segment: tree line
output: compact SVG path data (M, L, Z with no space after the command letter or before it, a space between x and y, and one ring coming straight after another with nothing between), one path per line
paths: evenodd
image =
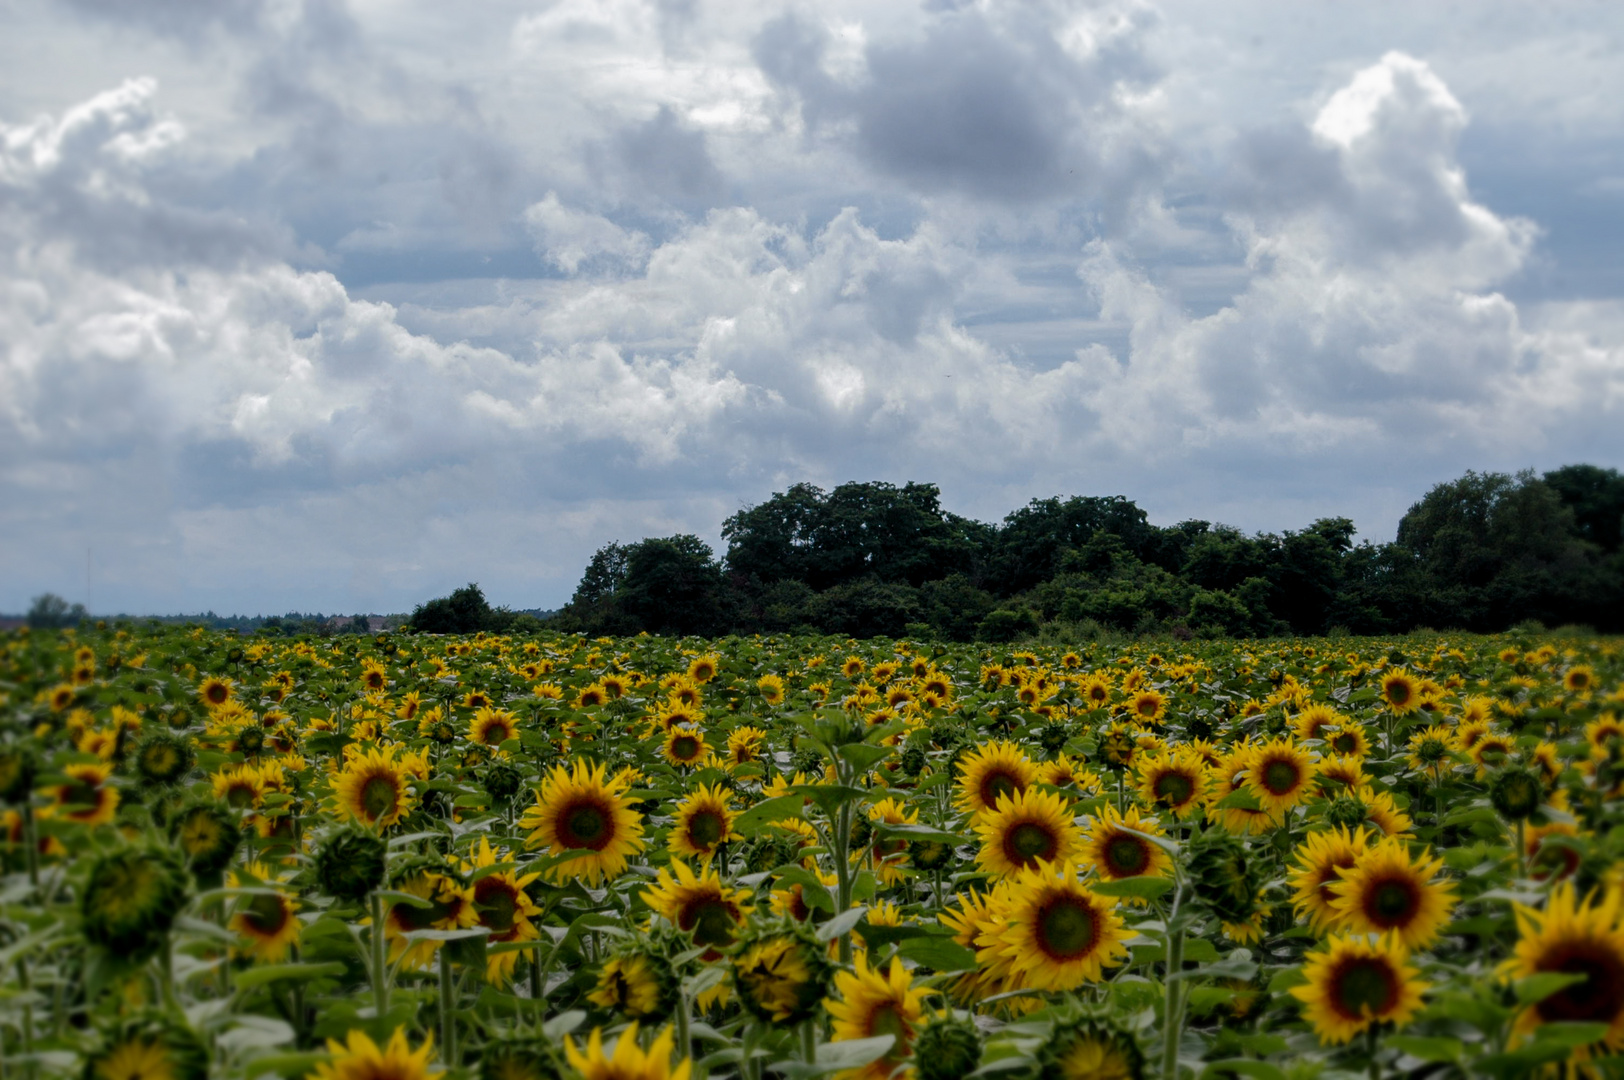
M569 604L544 622L553 627L596 635L794 632L1008 642L1051 626L1061 632L1253 637L1334 633L1389 634L1425 627L1493 632L1533 619L1549 626L1583 624L1605 632L1624 630L1624 477L1615 469L1575 464L1542 474L1471 473L1434 487L1404 515L1392 543L1354 543L1355 525L1345 517L1322 518L1297 531L1251 533L1198 519L1160 528L1123 495L1036 499L991 525L944 511L934 483L850 482L828 491L800 483L726 519L720 532L728 547L720 557L695 535L680 535L606 544L593 555ZM508 620L471 586L419 608L412 621L419 629L482 629ZM453 627L445 616L460 608L490 625Z

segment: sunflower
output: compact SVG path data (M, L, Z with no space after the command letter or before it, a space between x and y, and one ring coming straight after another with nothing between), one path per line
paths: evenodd
M1363 725L1353 721L1343 721L1335 732L1327 732L1324 737L1327 748L1332 754L1361 759L1369 755L1371 748L1369 737Z
M1517 903L1515 908L1520 937L1512 956L1501 965L1502 974L1515 979L1546 973L1584 976L1527 1008L1517 1019L1516 1030L1526 1034L1547 1023L1568 1022L1606 1024L1606 1034L1582 1053L1614 1052L1624 1048L1624 892L1615 886L1598 898L1593 894L1581 903L1572 884L1564 881L1552 890L1543 912Z
M697 876L681 859L673 859L674 876L664 867L658 871L656 887L641 894L647 904L683 932L692 934L695 945L707 948L706 961L712 961L720 957L720 950L732 944L734 936L750 908L748 891L727 887L713 869L706 867L702 876Z
M318 1080L430 1080L443 1074L443 1070L429 1068L429 1063L433 1055L433 1038L431 1033L416 1051L410 1049L404 1028L396 1028L385 1047L381 1049L364 1031L353 1027L347 1034L346 1044L330 1038L327 1044L332 1060L317 1063L311 1076Z
M1087 769L1084 763L1062 752L1053 760L1039 765L1040 778L1042 782L1058 788L1074 787L1084 795L1097 791L1101 784L1097 775Z
M903 837L884 835L872 826L917 825L919 814L917 809L910 809L899 799L889 797L867 808L867 818L871 826L872 840L869 845L869 856L875 872L882 884L889 886L903 879L905 868L909 861L909 842Z
M210 776L213 796L235 809L242 809L261 806L267 789L264 778L257 766L250 764L242 764L234 766L227 766Z
M1294 890L1293 905L1298 915L1307 917L1315 933L1325 934L1340 927L1342 919L1333 906L1336 896L1329 886L1341 879L1343 873L1353 868L1369 848L1370 833L1362 828L1336 827L1312 833L1295 850L1296 868L1291 871L1289 880Z
M849 679L854 679L863 674L866 669L866 664L861 658L854 656L848 656L843 663L841 669L843 675Z
M500 862L487 837L482 836L470 862L463 864L462 869L474 879L471 887L472 903L479 925L491 930L486 940L490 944L539 940L540 932L532 920L542 914L526 890L541 874L533 873L521 876L512 869L490 870ZM487 952L486 979L491 983L504 984L510 980L519 955L517 951Z
M1534 880L1543 881L1552 878L1559 880L1570 878L1579 868L1582 858L1573 843L1560 838L1578 839L1578 827L1571 822L1550 822L1544 825L1534 825L1526 828L1524 840L1529 876ZM1559 838L1554 842L1546 842L1553 837Z
M714 654L707 654L694 658L687 667L687 677L693 684L701 686L713 680L720 671L720 658Z
M1005 915L1012 887L1008 880L997 884L989 891L967 890L953 896L956 908L944 908L938 916L940 923L951 931L956 944L975 950L977 963L973 969L959 976L948 988L952 998L961 1005L970 1006L987 997L1023 987L1026 980L1012 971L1010 961L1001 955L998 936L1005 926Z
M1391 933L1377 940L1355 935L1333 937L1325 950L1309 954L1302 971L1307 983L1292 988L1290 994L1305 1004L1304 1012L1323 1044L1343 1044L1375 1023L1392 1022L1402 1027L1420 1009L1422 994L1430 985L1418 980L1419 971L1407 964L1405 949Z
M585 1051L578 1049L572 1037L566 1035L564 1047L569 1064L586 1080L688 1080L692 1067L691 1058L684 1056L674 1069L671 1062L675 1038L670 1026L662 1030L645 1053L638 1044L639 1024L634 1021L619 1035L611 1055L603 1048L603 1029L595 1027L590 1035Z
M685 727L675 726L667 730L661 752L665 759L674 766L689 767L697 767L707 760L711 751L702 733Z
M1008 962L1013 973L1023 976L1030 985L1039 989L1072 990L1086 981L1100 981L1105 966L1117 966L1130 954L1124 943L1123 923L1112 900L1098 896L1078 881L1077 869L1070 863L1044 864L1022 872L1011 885L1001 924L977 941L994 948Z
M1436 778L1455 752L1456 744L1456 734L1441 725L1432 725L1412 734L1408 742L1407 762L1416 770L1429 772Z
M602 687L609 700L617 700L626 694L631 684L630 680L617 673L609 673L601 677L598 684Z
M1146 756L1138 765L1139 775L1138 794L1149 804L1168 810L1176 817L1187 817L1199 811L1210 783L1206 762L1195 752L1181 746L1169 754Z
M1044 1080L1141 1080L1144 1074L1143 1054L1132 1034L1102 1019L1085 1015L1057 1022L1051 1035L1038 1052L1039 1076Z
M1474 743L1469 752L1469 756L1477 767L1477 778L1482 781L1491 770L1503 765L1511 756L1515 747L1513 740L1498 733L1490 732L1485 734Z
M470 724L468 739L477 744L495 748L518 735L518 724L513 714L508 711L488 707L478 710Z
M1163 830L1154 817L1143 817L1137 806L1130 806L1125 816L1113 806L1106 805L1092 821L1086 834L1085 861L1098 875L1108 881L1141 876L1162 877L1167 875L1171 867L1171 859L1166 851L1146 836L1160 836Z
M922 1000L931 991L912 989L912 975L899 960L893 959L886 975L870 969L865 954L855 957L854 972L837 972L834 982L840 1000L825 1001L825 1007L832 1018L831 1037L836 1042L892 1035L895 1041L885 1055L868 1065L841 1073L842 1080L881 1080L890 1076L911 1053L911 1045L923 1018Z
M574 707L581 709L594 708L606 704L609 699L608 691L600 683L593 683L579 688Z
M601 1007L619 1012L634 1021L660 1020L669 1015L675 1005L676 979L667 962L641 942L633 940L621 946L604 962L595 989L587 994L588 1000Z
M770 903L774 913L791 919L802 924L814 916L814 909L806 902L802 883L796 882L785 888L772 889ZM837 885L838 875L813 868L811 872L827 890L832 889Z
M396 761L397 746L391 745L363 750L351 758L333 780L332 789L340 813L362 823L385 830L400 821L412 806L414 799L405 767Z
M1403 947L1410 950L1423 949L1437 939L1455 904L1453 883L1434 880L1443 863L1428 852L1416 860L1402 841L1387 838L1369 847L1350 870L1345 871L1341 881L1329 883L1327 887L1336 897L1331 906L1344 925L1356 933L1394 934Z
M668 846L675 855L695 857L707 863L715 854L719 846L726 841L744 838L732 828L738 814L729 808L731 793L719 786L700 785L677 805Z
M553 880L561 883L573 878L585 878L591 885L618 876L625 870L629 855L645 849L641 819L624 796L625 784L622 775L606 781L606 765L576 760L571 771L556 766L538 789L537 804L527 809L517 824L531 831L527 839L527 848L545 846L552 855L578 850L591 852L564 862L548 871Z
M1589 665L1577 665L1568 669L1563 678L1563 689L1571 693L1583 693L1592 689L1595 683L1595 672Z
M954 800L961 810L972 816L995 809L999 795L1012 795L1023 791L1037 779L1038 768L1017 745L1011 742L995 741L978 747L959 762L958 791Z
M1324 740L1332 733L1341 729L1347 721L1336 709L1323 703L1313 703L1302 709L1291 721L1292 730L1297 738L1302 740L1319 739Z
M830 982L832 971L825 946L806 927L794 922L776 921L755 929L742 941L731 966L734 987L744 1004L761 1020L778 1025L794 1025L812 1017Z
M88 826L108 824L113 821L120 801L119 790L107 784L113 770L112 764L68 764L62 770L68 782L57 785L52 789L53 809L58 818Z
M1278 815L1304 802L1314 792L1313 779L1318 769L1311 754L1288 739L1280 738L1252 746L1248 757L1245 787L1257 800L1265 812Z
M149 1016L126 1021L105 1036L101 1045L88 1054L83 1073L85 1080L207 1080L209 1073L209 1050L188 1026L173 1021Z
M1036 866L1039 861L1070 863L1076 859L1082 848L1081 834L1074 821L1068 801L1057 794L1034 788L1011 795L1000 796L995 810L983 814L975 827L983 842L976 861L996 878L1016 876L1022 870Z
M387 673L384 665L374 660L363 660L360 679L364 691L370 694L382 693L387 688Z
M1147 724L1159 723L1165 716L1167 699L1162 693L1152 688L1146 688L1135 692L1130 701L1128 710L1136 723Z
M257 891L243 897L236 912L230 919L229 927L249 941L248 949L258 961L274 964L282 961L299 938L301 924L296 914L298 907L296 900L276 887L279 882L263 863L255 862L249 865L245 875L229 874L226 881L231 888L252 888Z
M736 766L758 761L762 753L761 749L765 736L764 730L751 726L742 726L732 731L727 738L727 760L729 765Z
M783 703L786 694L784 681L780 676L773 674L768 674L759 678L756 683L757 689L766 704L776 706Z
M1383 699L1393 714L1404 715L1415 710L1420 704L1420 684L1412 675L1402 670L1393 670L1384 675L1380 682L1380 691Z
M468 929L478 924L479 918L473 903L472 891L442 863L426 861L415 865L408 865L392 875L392 888L428 902L423 908L403 900L390 906L384 918L390 960L412 969L423 970L430 966L442 942L435 940L407 941L407 935L417 931Z
M217 707L225 705L232 699L234 688L231 679L216 677L211 677L204 680L199 687L199 696L209 707Z

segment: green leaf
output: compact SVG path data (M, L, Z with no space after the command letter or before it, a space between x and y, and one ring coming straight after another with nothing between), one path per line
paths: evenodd
M1166 878L1141 876L1099 883L1090 886L1091 890L1099 895L1113 897L1124 897L1153 900L1162 896L1173 888L1173 882Z
M1211 1078L1218 1080L1226 1080L1230 1077L1244 1076L1255 1077L1261 1080L1285 1080L1286 1074L1279 1066L1269 1062L1243 1058L1235 1058L1211 1062L1206 1065L1200 1075L1200 1080Z
M861 937L868 948L875 950L915 938L931 937L936 938L953 936L950 928L934 925L879 926L865 923L855 927L855 932Z
M828 889L813 873L799 866L787 866L777 873L781 885L801 885L803 901L811 908L828 912L832 914L834 910L834 900Z
M1555 972L1549 972L1528 976L1517 981L1515 987L1515 991L1518 1002L1523 1005L1536 1004L1565 987L1588 980L1588 976L1582 973L1574 974Z
M1219 809L1236 809L1252 811L1262 811L1262 806L1253 794L1247 789L1243 787L1236 790L1214 804Z
M839 808L849 802L865 798L868 794L867 789L838 785L806 785L792 788L792 793L802 795L813 800L827 817L833 819Z
M1429 1062L1453 1062L1459 1060L1465 1046L1457 1039L1439 1036L1434 1037L1394 1035L1386 1038L1386 1044L1421 1060Z
M864 743L853 743L839 747L838 753L853 764L861 775L866 773L892 753L892 748Z
M236 973L234 981L239 990L248 990L274 982L289 981L304 981L342 975L346 970L345 964L337 962L321 963L292 963L251 967Z
M1301 968L1293 967L1277 972L1270 980L1267 986L1268 991L1272 993L1283 993L1296 986L1305 985L1308 981Z
M893 1035L883 1035L870 1038L820 1044L816 1050L814 1063L783 1061L770 1064L768 1068L781 1073L793 1080L803 1080L849 1069L857 1069L876 1061L889 1052L896 1039Z
M939 972L948 972L970 970L976 967L976 957L975 952L946 937L932 936L912 938L902 941L897 947L899 955Z
M827 921L815 932L818 940L826 942L834 940L848 932L862 920L868 911L868 907L854 907Z
M932 840L956 846L974 842L968 838L946 830L930 826L917 824L889 824L881 822L874 822L875 831L886 837L902 837Z
M743 812L735 819L734 829L748 838L753 838L775 821L801 818L805 797L798 795L786 795L763 801Z
M1611 1026L1605 1023L1563 1022L1553 1022L1540 1025L1535 1032L1535 1045L1555 1045L1569 1049L1597 1042L1606 1036Z

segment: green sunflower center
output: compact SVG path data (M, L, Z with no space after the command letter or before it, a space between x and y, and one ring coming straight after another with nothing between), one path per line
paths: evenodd
M514 925L518 909L517 901L511 889L506 883L495 877L488 877L480 880L475 887L475 903L479 913L481 924L499 934L511 931Z
M1372 921L1383 927L1399 926L1409 921L1418 907L1419 895L1414 884L1406 880L1390 879L1377 883L1368 893L1367 912Z
M672 754L680 760L689 760L698 755L698 741L690 736L682 736L672 741Z
M1112 838L1106 846L1105 853L1107 866L1114 876L1120 877L1140 875L1148 868L1149 854L1144 843L1135 837L1120 835Z
M290 915L280 897L265 895L254 895L241 912L242 919L254 934L266 937L273 936L285 927Z
M359 800L363 811L368 819L375 822L389 815L395 810L398 799L398 793L394 780L386 776L374 776L366 780L361 789Z
M1041 908L1037 918L1037 943L1048 956L1063 960L1086 956L1094 946L1098 937L1095 912L1083 902L1073 897L1060 897Z
M699 811L691 817L688 824L688 838L695 848L712 849L721 842L725 832L725 823L721 815L713 811Z
M576 804L566 810L562 816L562 838L567 848L589 848L600 851L609 842L611 829L609 817L604 808L593 804Z
M1261 782L1270 793L1276 796L1283 796L1292 792L1299 783L1301 774L1296 764L1285 760L1275 760L1268 763L1262 771Z
M1396 974L1386 962L1376 958L1361 958L1348 963L1335 973L1331 993L1340 1012L1349 1017L1362 1017L1367 1015L1380 1016L1392 1008L1398 993Z
M1194 790L1194 785L1188 777L1180 773L1170 772L1158 777L1154 785L1154 791L1157 798L1173 806L1179 806L1189 800Z
M1038 859L1052 860L1058 848L1058 837L1049 829L1039 823L1027 822L1016 826L1010 833L1006 848L1015 857L1010 861L1028 864Z

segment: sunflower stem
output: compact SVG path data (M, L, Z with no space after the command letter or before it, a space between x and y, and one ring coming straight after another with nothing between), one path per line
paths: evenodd
M31 890L37 891L39 884L38 855L38 845L36 825L31 796L23 801L22 808L23 839L28 873Z
M442 1059L446 1065L455 1068L459 1061L450 952L448 944L442 944L439 950L439 996L442 1046Z
M1527 875L1526 861L1525 820L1519 817L1516 822L1516 836L1515 840L1517 861L1518 880L1526 879Z
M675 1016L677 1031L677 1051L679 1062L683 1058L692 1059L691 1033L691 1004L686 990L679 989L677 1007Z
M800 1028L800 1046L803 1061L810 1066L815 1063L816 1051L816 1041L812 1019L802 1021Z
M384 930L385 907L383 897L375 890L370 898L372 913L371 949L376 1016L381 1021L388 1009L388 973L385 965Z
M1182 890L1175 890L1175 898L1168 919L1166 941L1167 964L1164 1009L1164 1040L1162 1058L1162 1080L1177 1080L1178 1050L1182 1032L1182 980L1174 978L1182 969L1185 939L1185 928L1177 923Z
M1381 1070L1377 1055L1379 1047L1379 1043L1376 1023L1372 1022L1366 1029L1366 1034L1368 1061L1368 1073L1370 1080L1380 1080Z

